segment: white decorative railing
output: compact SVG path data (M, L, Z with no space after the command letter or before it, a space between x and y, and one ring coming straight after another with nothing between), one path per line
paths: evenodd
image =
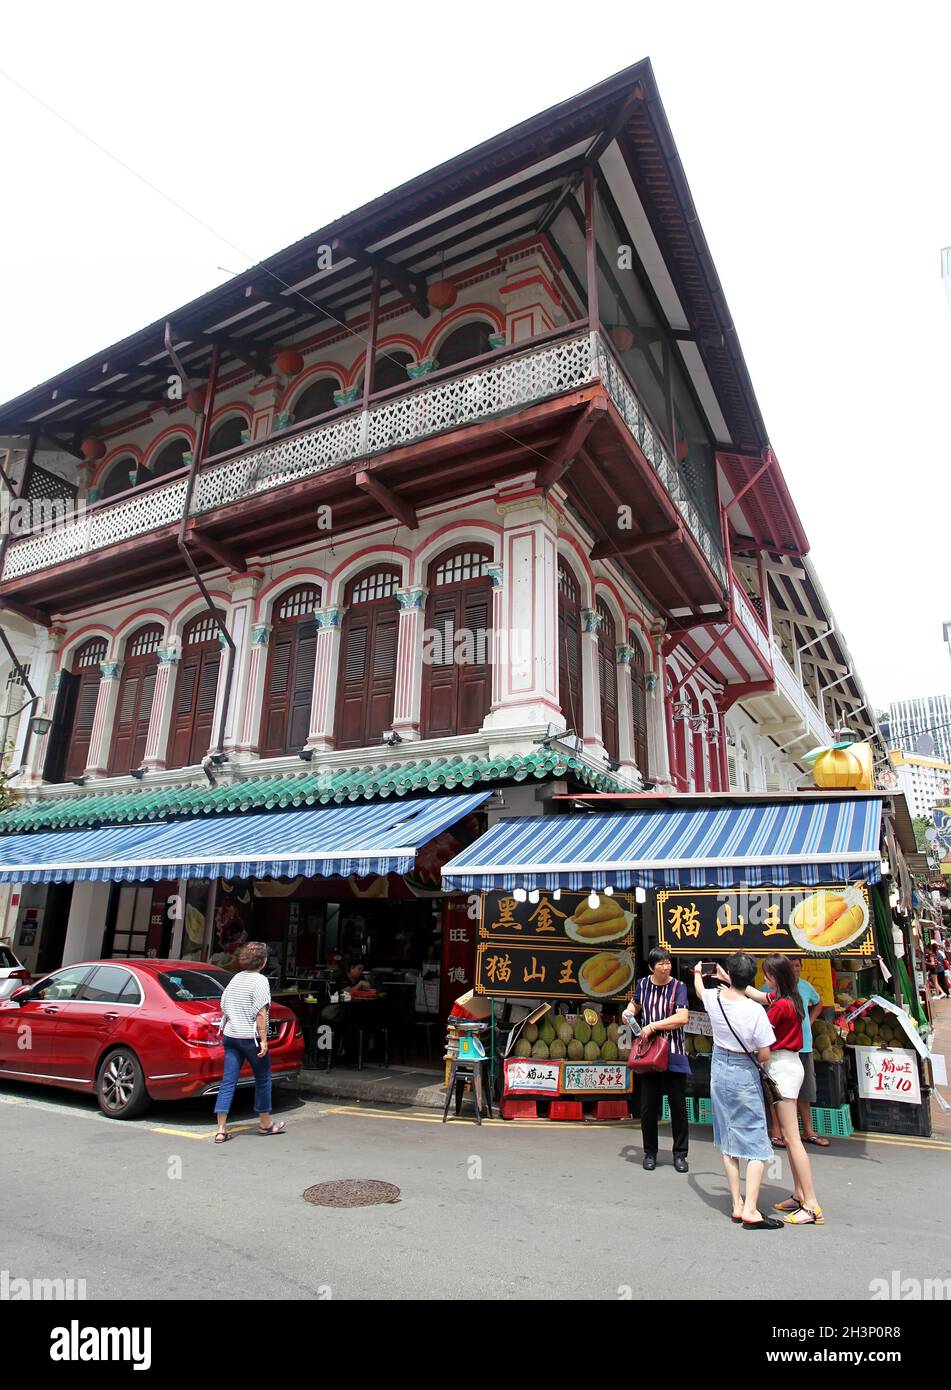
M616 407L624 419L644 455L676 505L688 528L725 589L727 585L727 572L720 539L714 535L691 498L662 440L636 395L625 373L603 338L598 337L598 373Z
M815 739L816 744L831 742L832 732L823 716L805 690L802 682L775 641L772 646L772 661L778 689L800 714Z
M495 360L474 371L403 392L362 411L336 416L333 420L200 469L189 514L197 516L368 455L376 454L581 387L601 376L613 401L721 582L726 586L726 567L719 545L698 511L616 359L599 337L593 353L591 334L583 332ZM186 489L184 477L165 484L155 484L115 503L95 506L68 523L12 542L6 551L2 579L9 580L55 566L181 521Z
M772 645L768 634L764 629L755 612L742 586L734 575L733 579L734 605L737 618L769 665L772 665Z

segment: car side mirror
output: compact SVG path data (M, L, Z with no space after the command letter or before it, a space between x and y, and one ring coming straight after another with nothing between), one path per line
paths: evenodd
M9 1001L21 1003L26 1002L31 990L31 986L27 985L20 985L9 997Z

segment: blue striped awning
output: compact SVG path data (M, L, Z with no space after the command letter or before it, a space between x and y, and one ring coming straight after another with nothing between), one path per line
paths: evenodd
M609 887L650 889L782 885L879 880L881 798L742 805L693 805L589 815L519 817L502 820L443 867L442 880L447 891L557 887L575 890Z
M418 848L481 806L492 793L490 789L467 794L276 813L262 813L187 820L178 822L0 837L0 882L35 883L94 880L142 881L184 878L328 876L406 873L412 868Z

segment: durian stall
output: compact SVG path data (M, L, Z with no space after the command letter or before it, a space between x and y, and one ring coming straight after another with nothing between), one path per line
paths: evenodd
M442 868L446 890L479 895L476 992L531 1007L509 1034L504 1060L504 1096L547 1097L559 1116L567 1100L613 1097L618 1115L631 1087L619 1019L648 948L656 942L685 963L726 957L741 949L761 958L776 952L799 956L825 1007L814 1031L819 1107L831 1114L829 1133L850 1133L847 1056L854 1050L859 1066L871 1065L865 1039L897 1052L886 1064L906 1065L897 1043L918 1031L883 880L882 829L884 793L847 791L571 798L564 814L504 818ZM693 1013L687 1031L694 1095L708 1093L710 1041L703 1018ZM875 1001L853 1018L849 1011L867 999Z

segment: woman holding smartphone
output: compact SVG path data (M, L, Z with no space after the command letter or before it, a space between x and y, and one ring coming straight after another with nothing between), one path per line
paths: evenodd
M667 1072L642 1073L637 1076L636 1083L640 1104L640 1115L644 1153L642 1166L647 1172L656 1169L658 1145L658 1123L662 1096L666 1093L669 1098L673 1135L673 1167L679 1174L688 1172L689 1137L686 1101L686 1081L690 1068L684 1044L684 1026L688 1020L688 999L686 986L672 977L673 962L669 953L661 947L654 947L648 955L649 975L637 981L629 1004L622 1014L623 1021L638 1020L644 1037L648 1038L655 1033L664 1033L669 1041L669 1059Z

